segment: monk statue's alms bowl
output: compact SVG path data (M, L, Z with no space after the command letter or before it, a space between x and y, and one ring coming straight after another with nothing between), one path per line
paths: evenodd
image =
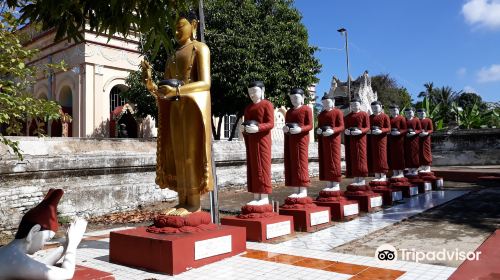
M391 131L399 131L398 128L391 128Z
M295 128L299 127L299 124L297 123L286 123L286 126L291 129L291 128Z
M351 131L355 131L360 129L357 127L350 127L349 130Z
M323 131L327 131L326 130L330 129L334 130L333 129L331 126L325 125L326 126L322 126L319 128Z
M414 129L410 128L409 127L408 132L414 132Z
M380 127L378 126L373 126L372 125L371 130L380 130Z
M177 89L176 96L168 98L168 100L173 101L179 100L180 98L179 91L179 87L183 85L184 85L183 81L176 79L167 79L159 82L158 86L160 87L163 86L169 86Z
M245 126L249 126L253 125L258 126L259 123L257 121L253 120L249 120L242 122L242 124L240 125Z

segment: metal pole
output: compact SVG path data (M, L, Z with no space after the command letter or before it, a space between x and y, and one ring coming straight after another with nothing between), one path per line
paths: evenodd
M205 32L205 21L203 4L203 0L200 0L199 3L199 11L200 29L200 41L204 43L205 43L204 30Z
M349 61L348 44L348 33L346 29L345 34L345 40L346 56L347 66L348 84L348 100L350 103L351 99L351 81L349 67Z
M216 167L214 157L213 141L214 140L212 136L211 141L212 159L211 157L212 165L212 169L213 173L212 174L214 181L213 191L209 192L210 204L210 210L212 222L219 225L219 216L218 193L218 183L216 171ZM200 0L199 3L200 37L200 41L204 43L205 41L204 33L205 29L205 20L204 15L203 0Z

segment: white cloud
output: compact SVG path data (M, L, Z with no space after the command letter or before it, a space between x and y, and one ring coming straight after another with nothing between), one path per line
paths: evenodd
M493 29L500 29L500 0L469 0L462 6L462 12L465 18L466 22L472 25L476 25L481 27L485 27Z
M463 88L463 92L470 93L477 93L477 90L470 86L466 86Z
M460 77L464 77L466 75L467 71L468 70L464 67L462 67L457 70L457 75Z
M500 81L500 64L494 64L489 67L488 68L484 67L477 73L478 82L485 83L485 82L489 82Z

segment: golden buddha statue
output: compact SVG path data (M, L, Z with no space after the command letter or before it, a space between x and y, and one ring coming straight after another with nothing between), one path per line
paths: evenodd
M158 127L157 150L156 183L162 188L168 188L178 192L179 202L175 210L171 209L164 213L181 216L200 210L200 203L201 195L213 189L214 180L212 170L211 140L212 134L211 128L210 69L210 51L207 45L196 40L196 35L198 23L195 13L191 12L189 14L180 16L176 22L175 38L179 46L173 55L167 61L164 76L167 80L160 82L158 86L151 79L151 67L148 62L142 61L142 67L144 79L148 91L156 97L158 112Z

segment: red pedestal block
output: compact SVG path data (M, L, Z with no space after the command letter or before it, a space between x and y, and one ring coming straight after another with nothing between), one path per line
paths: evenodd
M315 201L314 203L319 206L329 207L332 218L332 220L338 221L351 220L357 217L359 213L359 206L357 200L344 200L342 201Z
M421 179L425 180L423 181L428 181L432 183L432 189L435 190L442 190L444 187L444 181L442 177L436 177L434 173L435 172L420 172L419 174Z
M246 237L245 230L239 227L225 226L218 226L213 230L190 233L160 234L147 232L145 227L140 227L118 231L112 231L110 234L110 261L118 264L140 268L156 272L165 273L171 275L182 273L192 268L196 268L211 263L242 253L246 250Z
M247 241L266 242L278 237L284 236L289 234L294 233L294 225L292 216L279 215L271 217L253 218L249 218L227 217L221 218L221 224L246 228L246 235Z
M432 190L432 184L430 181L426 181L422 179L410 179L410 181L412 185L416 185L418 188L419 193L424 193Z
M394 189L389 187L390 183L389 181L372 181L369 183L373 192L381 194L383 199L383 205L387 206L391 206L393 205L395 201L402 200L403 196L402 191L397 189Z
M414 196L418 194L418 187L414 185L413 185L409 182L408 178L402 177L398 178L390 178L390 186L392 189L401 190L403 195L403 197L408 198L412 196Z
M399 201L403 199L403 191L396 189L390 188L386 187L388 188L372 188L373 192L377 193L381 195L383 200L383 205L387 206L391 206L394 205L394 202Z
M78 264L75 268L75 273L72 279L73 280L114 280L115 278L112 273L110 273L83 266L79 265Z
M345 193L345 196L350 200L354 200L358 201L360 211L371 213L371 212L375 212L381 210L382 202L382 196L379 194L368 191L362 194L360 193L356 194L352 194L348 192Z
M290 209L280 208L280 215L293 216L294 228L296 231L307 232L313 232L322 229L331 225L331 219L330 208L326 207L316 206L314 207L298 209Z
M414 185L407 183L409 184L395 186L391 186L391 188L398 189L402 191L403 197L408 198L419 194L418 186Z

